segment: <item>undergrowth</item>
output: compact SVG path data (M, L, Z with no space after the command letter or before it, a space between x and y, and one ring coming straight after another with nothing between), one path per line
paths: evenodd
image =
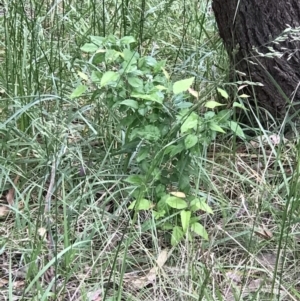
M266 112L267 122L262 122L251 108L242 88L250 82L229 83L227 57L217 33L209 1L94 1L38 1L5 1L1 21L0 67L0 140L1 144L0 163L1 202L0 211L0 300L295 300L299 300L298 207L299 149L297 139L284 139L284 124L278 125ZM248 125L241 123L238 118L241 111L249 117Z

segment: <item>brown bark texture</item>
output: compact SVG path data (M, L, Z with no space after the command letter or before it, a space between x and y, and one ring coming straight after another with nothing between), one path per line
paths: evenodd
M245 80L262 83L263 87L255 86L255 94L258 104L268 110L273 116L278 117L283 116L291 103L290 113L294 113L300 110L300 36L297 30L286 35L287 39L284 41L272 42L277 38L289 27L292 29L300 29L300 0L214 0L212 5L220 35L223 40L231 61L233 68L246 74ZM274 58L266 57L266 55L272 51L278 52L283 55Z

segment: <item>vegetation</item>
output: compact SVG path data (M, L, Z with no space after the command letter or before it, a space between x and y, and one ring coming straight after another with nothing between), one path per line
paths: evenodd
M210 1L111 1L35 1L16 1L5 2L1 15L0 76L0 140L1 144L0 163L1 202L0 207L0 300L166 300L299 300L298 274L298 197L299 151L295 126L293 138L284 136L285 124L292 124L287 117L280 124L265 112L266 120L261 121L262 108L250 106L244 89L258 84L247 81L230 82L227 56L217 32Z

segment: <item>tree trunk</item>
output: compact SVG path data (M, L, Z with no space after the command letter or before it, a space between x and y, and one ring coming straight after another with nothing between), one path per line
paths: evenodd
M290 104L292 104L290 113L300 109L300 35L299 31L300 27L300 0L214 0L212 5L221 38L222 38L234 69L246 74L242 79L263 84L263 86L255 86L254 90L258 104L265 108L274 116L283 116ZM286 40L274 42L289 26L291 30L286 36ZM275 57L266 56L274 50Z

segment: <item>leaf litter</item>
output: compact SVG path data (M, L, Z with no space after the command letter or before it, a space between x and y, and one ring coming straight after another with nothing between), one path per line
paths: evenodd
M155 266L150 269L146 274L145 276L139 276L139 274L141 274L141 271L136 271L132 273L129 273L125 274L124 280L132 287L135 289L141 289L149 285L154 283L159 272L162 269L170 255L171 252L168 252L168 249L163 249L160 253L157 258ZM143 271L142 273L145 274Z

